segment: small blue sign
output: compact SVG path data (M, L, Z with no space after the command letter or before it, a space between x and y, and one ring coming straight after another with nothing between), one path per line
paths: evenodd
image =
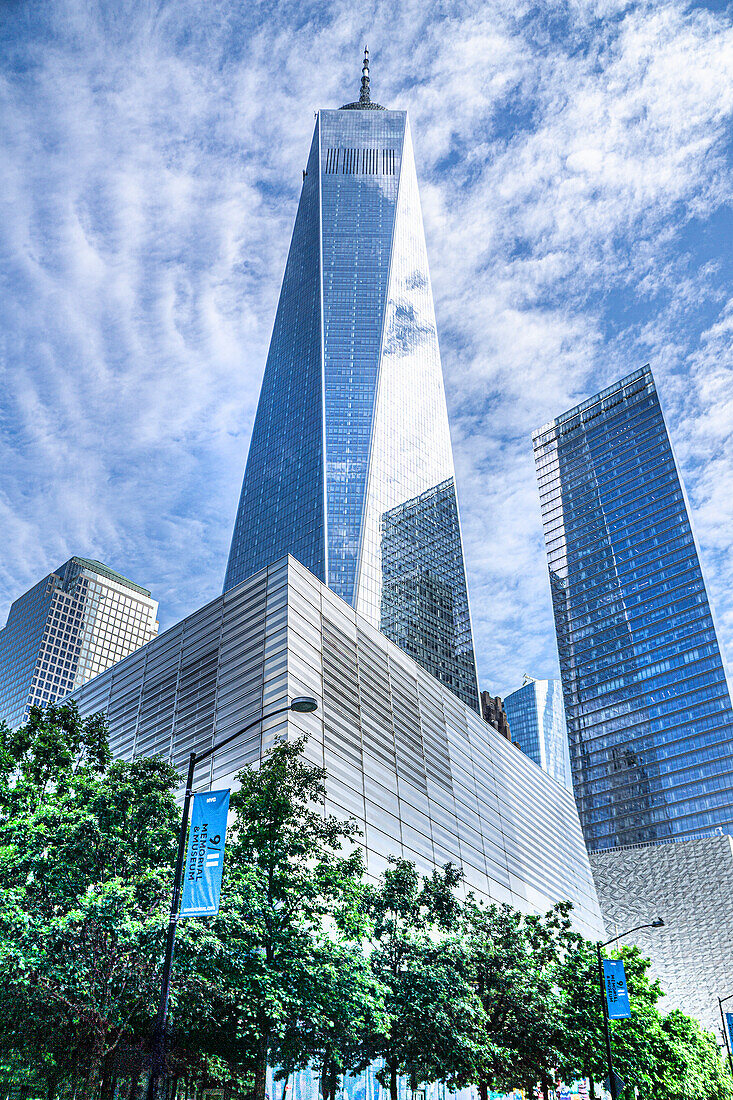
M729 1049L733 1051L733 1013L729 1012L725 1012L725 1018L727 1033Z
M631 1016L630 1004L626 982L623 960L619 959L607 960L603 961L603 970L609 1019L623 1019Z
M219 791L207 791L194 794L179 916L185 918L218 914L221 888L230 790Z

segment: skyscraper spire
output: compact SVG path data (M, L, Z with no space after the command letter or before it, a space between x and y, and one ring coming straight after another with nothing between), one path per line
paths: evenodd
M365 45L362 72L360 98L360 104L366 107L370 104L370 88L369 65L369 55L368 46Z
M370 92L369 57L369 51L367 46L365 46L362 67L361 87L359 100L342 106L341 110L386 110L382 105L372 102Z

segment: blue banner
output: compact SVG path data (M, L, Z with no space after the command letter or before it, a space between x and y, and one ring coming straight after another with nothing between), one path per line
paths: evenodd
M603 970L609 1019L623 1019L631 1016L630 1004L626 982L623 960L619 959L603 960Z
M724 1012L727 1031L728 1042L729 1050L733 1051L733 1013L729 1012Z
M194 794L179 917L198 917L218 914L219 907L230 790L208 791Z

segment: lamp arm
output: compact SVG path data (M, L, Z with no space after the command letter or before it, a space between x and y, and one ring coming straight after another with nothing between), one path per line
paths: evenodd
M642 925L634 927L619 933L609 940L599 944L598 946L602 948L636 931L649 928L657 927L651 924L642 924Z
M266 714L262 714L255 720L203 752L196 755L196 765L207 759L220 749L245 733L254 728L262 722L274 716L292 710L289 705L272 711Z

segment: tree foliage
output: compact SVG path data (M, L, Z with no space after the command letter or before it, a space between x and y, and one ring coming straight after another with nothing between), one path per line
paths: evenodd
M332 1031L329 1039L323 1009L331 993L345 988L354 953L348 947L359 933L363 867L359 848L352 844L356 827L324 813L325 771L303 760L303 741L277 744L257 769L246 769L237 776L242 787L230 798L233 817L228 849L222 908L217 919L207 924L192 921L178 955L178 990L189 991L191 1004L206 1006L201 1019L194 1012L188 1028L189 1039L196 1027L217 1038L217 1047L253 1075L254 1100L264 1100L267 1068L276 1054L293 1064L302 1064L306 1053L316 1061L331 1058L336 1065L346 1066L351 1040ZM295 1041L298 1033L304 1037L300 1051ZM347 999L340 1008L355 1009ZM362 992L367 996L367 984L362 981Z
M0 916L0 968L7 978L0 990L0 1030L6 1061L30 1055L29 1044L44 1051L38 1064L47 1092L72 1073L104 1076L104 1065L121 1041L147 1037L155 990L177 815L173 794L178 781L174 770L160 760L111 761L103 722L98 718L81 720L73 705L33 710L27 724L15 733L2 730L2 822L0 826L0 884L3 900Z
M506 905L483 905L466 892L460 871L450 864L422 879L412 862L395 858L377 882L365 880L356 827L325 813L325 771L307 762L305 742L279 743L256 769L241 771L232 809L220 914L215 918L181 921L173 973L168 1070L172 1078L227 1083L234 1096L264 1100L267 1065L280 1067L281 1077L310 1065L318 1070L323 1100L334 1100L342 1076L382 1058L378 1077L396 1100L400 1075L416 1085L437 1080L452 1088L475 1082L484 1100L490 1091L585 1076L602 1081L606 1071L596 947L573 932L569 902L543 915L524 915ZM180 810L174 801L180 778L163 760L111 761L103 718L81 719L73 705L34 710L25 726L14 732L0 726L0 1069L6 1086L21 1085L37 1094L113 1098L116 1073L130 1077L132 1098L145 1064L157 1001ZM634 1015L612 1024L615 1066L633 1089L658 1100L733 1100L729 1076L713 1037L680 1011L660 1014L662 992L637 948L622 948Z
M653 1095L666 1097L670 1100L687 1100L691 1097L704 1097L710 1100L728 1100L731 1094L730 1074L720 1055L715 1038L701 1027L697 1020L691 1018L678 1010L672 1010L662 1019L659 1031L659 1044L655 1051Z
M454 893L462 874L451 865L422 882L412 862L396 859L377 885L368 889L367 908L371 923L370 962L374 974L385 990L386 1026L373 1035L369 1052L385 1061L377 1077L390 1092L391 1100L397 1100L399 1074L409 1075L414 1087L421 1081L439 1080L454 1088L472 1082L479 1053L475 1040L480 1008L470 984L460 938L456 934L460 909Z
M571 931L569 902L558 905L543 917L522 914L507 905L480 906L470 898L464 910L465 945L472 983L481 1004L484 1058L479 1068L478 1083L482 1100L486 1100L489 1090L508 1090L519 1084L528 1090L560 1062L564 1000L561 982L561 961L577 938Z

